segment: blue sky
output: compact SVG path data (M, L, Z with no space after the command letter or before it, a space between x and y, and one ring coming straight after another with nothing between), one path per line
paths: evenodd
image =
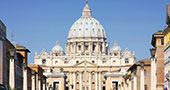
M69 30L72 24L81 16L82 10L85 4L85 0L0 0L0 19L3 21L7 28L7 36L10 41L11 39L11 33L14 32L14 38L15 42L19 43L30 49L31 53L29 56L29 63L33 63L33 58L36 50L39 54L44 47L49 53L55 44L58 39L61 46L65 49L65 43L67 42L67 38ZM145 58L150 57L149 50L152 46L151 45L151 39L152 33L156 32L156 31L164 29L165 25L166 17L166 5L170 0L89 0L89 5L91 8L93 17L100 21L104 27L107 35L107 41L110 42L110 47L112 47L115 39L117 40L123 51L127 46L131 50L135 51L137 59L138 60Z

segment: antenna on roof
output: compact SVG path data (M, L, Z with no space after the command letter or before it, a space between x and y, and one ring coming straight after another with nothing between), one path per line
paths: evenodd
M13 32L12 30L11 37L12 43L14 41L13 36L14 38L13 33Z
M15 47L16 45L16 44L14 40L14 37L13 32L12 30L11 37L11 42Z

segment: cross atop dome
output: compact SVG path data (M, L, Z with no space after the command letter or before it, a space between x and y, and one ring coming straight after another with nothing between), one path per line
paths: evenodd
M56 46L60 45L59 44L58 39L56 42Z
M93 17L91 15L91 11L88 5L88 0L86 0L86 4L83 10L82 15L84 17Z
M115 39L114 46L118 46L117 40L116 41Z
M86 4L88 4L88 0L86 0Z

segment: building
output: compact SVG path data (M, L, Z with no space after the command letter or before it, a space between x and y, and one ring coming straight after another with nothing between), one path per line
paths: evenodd
M6 59L6 27L0 19L0 84L8 85L8 75L7 71L8 73L8 68L7 63L8 63Z
M32 73L33 75L31 82L32 82L32 87L31 85L32 89L30 90L46 90L44 89L43 88L44 83L46 83L45 80L46 82L45 78L46 79L43 74L43 70L40 65L30 64L27 66L32 69L34 73ZM42 66L46 67L43 65L42 65ZM46 87L46 86L45 85L45 87Z
M125 81L125 89L123 90L151 90L151 63L150 59L147 58L147 59L140 60L133 65L128 69L127 73L124 77Z
M20 53L16 52L16 48L15 47L6 37L6 26L2 23L4 22L0 21L0 84L2 84L6 86L11 89L18 88L16 89L21 90L23 89L22 85L23 87L23 80L22 67L23 57ZM12 57L11 55L11 51L14 51Z
M16 51L22 55L23 57L22 67L23 77L23 89L26 90L31 90L31 87L32 83L31 85L32 81L31 82L32 78L31 80L32 76L32 71L28 66L27 68L28 58L28 53L30 53L30 51L26 48L23 46L19 44L16 44Z
M164 44L163 31L159 31L153 34L152 33L152 38L151 43L154 48L151 49L151 56L153 56L149 59L144 59L137 62L128 69L127 73L124 77L125 81L125 88L128 90L164 90L164 58ZM152 52L153 50L154 52L154 53Z
M165 29L163 33L164 35L164 69L165 67L164 74L165 78L164 81L164 85L166 86L163 86L169 90L170 88L170 4L168 4L167 7L167 14L166 23L168 26L169 27L165 27Z
M163 31L159 31L155 33L152 35L152 41L151 43L155 50L155 54L154 57L151 58L151 83L152 81L151 85L151 87L152 85L151 90L164 90L164 71L163 73L164 69L164 40Z
M5 86L9 89L26 90L31 90L32 80L32 76L34 76L34 74L32 74L33 69L32 71L29 67L27 67L28 56L29 50L23 46L14 43L9 41L6 37L6 28L4 24L0 21L0 84L6 85ZM25 75L25 69L27 73ZM27 89L23 88L26 87L27 87ZM25 83L26 81L26 85Z
M127 47L123 52L119 46L118 45L116 40L114 44L114 45L109 51L109 44L107 41L106 34L104 29L100 22L93 18L90 7L88 5L88 1L86 1L86 4L83 10L82 15L72 26L70 29L68 36L68 40L66 44L65 45L65 52L59 44L57 41L56 45L52 48L52 50L49 55L44 48L40 54L39 55L36 51L34 59L34 64L39 65L46 65L46 67L42 67L44 71L44 73L43 73L47 78L47 89L66 90L112 90L116 89L123 90L122 86L124 85L123 75L125 75L126 71L132 65L136 62L136 60L135 53L128 50Z

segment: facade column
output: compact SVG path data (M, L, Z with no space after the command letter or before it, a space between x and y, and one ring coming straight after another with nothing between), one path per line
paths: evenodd
M41 82L39 78L38 83L38 90L41 90Z
M127 87L127 83L125 81L124 86L124 90L128 90ZM123 90L123 89L122 88L122 90Z
M129 87L128 85L129 89L130 90L132 90L132 85L131 87L132 83L131 85L131 80L129 80Z
M85 47L84 49L85 45L84 43L81 43L81 53L84 53L85 51Z
M80 72L80 90L82 90L82 72Z
M68 53L72 52L71 51L71 45L72 44L68 43Z
M97 50L96 48L97 51L95 52L99 53L99 43L97 43L97 48L96 46Z
M74 71L73 73L73 81L74 85L73 86L74 90L76 90L76 76Z
M144 90L144 68L141 67L140 74L141 74L140 81L140 90ZM154 90L156 90L155 88ZM151 81L151 83L152 83L152 82ZM152 87L152 86L151 85L151 87ZM151 88L151 90L152 90L152 89Z
M95 81L96 85L96 90L98 90L98 72L96 72L96 83Z
M91 72L89 72L89 90L91 90L91 81L92 75L91 77Z
M101 76L101 72L99 72L99 90L102 90L102 88L101 81L102 83Z
M72 72L70 72L70 89L68 90L72 90Z
M102 52L105 52L105 41L102 45Z
M46 90L46 84L47 83L43 82L43 90Z
M75 54L77 50L76 51L77 47L76 49L76 43L74 43L74 54Z
M11 58L10 61L10 69L9 73L10 71L9 76L9 87L11 90L15 88L15 62L14 58Z
M90 42L90 56L93 52L93 44L94 43Z
M151 58L151 90L156 90L156 65L155 58Z
M35 75L32 75L32 90L35 90Z
M134 86L133 84L134 89L132 90L137 90L137 79L135 74L134 79Z
M23 80L24 78L23 83L23 89L26 90L27 90L27 84L28 86L27 81L27 69L25 67L23 71L24 71L23 74L24 74L23 77L24 75Z

